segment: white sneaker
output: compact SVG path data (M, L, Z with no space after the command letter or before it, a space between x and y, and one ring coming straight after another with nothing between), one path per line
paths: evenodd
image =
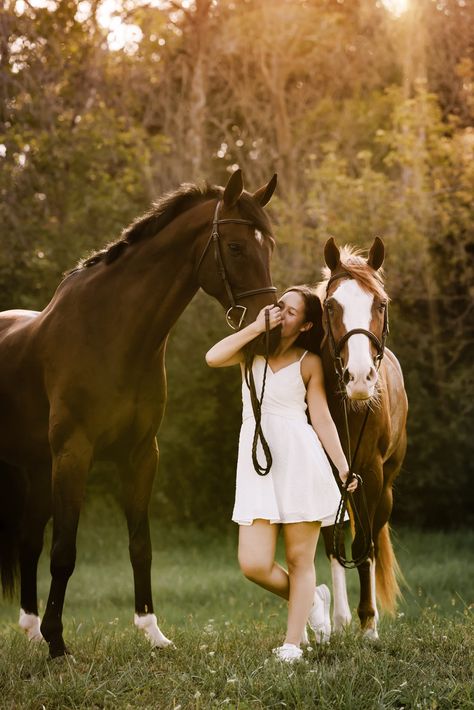
M308 618L308 622L314 633L316 638L316 642L320 644L329 642L331 632L330 609L330 589L324 584L316 586L313 605Z
M303 650L293 644L286 643L281 646L273 649L273 653L278 660L288 663L292 663L301 659L303 655Z

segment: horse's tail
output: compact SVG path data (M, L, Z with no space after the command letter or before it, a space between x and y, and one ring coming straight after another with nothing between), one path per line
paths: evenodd
M0 462L0 574L3 596L12 597L14 593L18 574L19 562L19 546L26 493L26 480L20 470Z
M401 595L398 579L402 579L402 574L395 556L391 542L388 522L381 529L378 534L378 538L376 542L376 582L377 596L383 608L390 614L394 614L398 599Z

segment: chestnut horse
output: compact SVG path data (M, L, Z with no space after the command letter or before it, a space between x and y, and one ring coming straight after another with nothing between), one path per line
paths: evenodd
M200 287L228 309L227 318L237 324L253 321L262 307L275 301L269 266L274 243L268 218L262 209L276 188L276 176L253 194L244 191L240 169L231 176L225 189L187 184L158 201L149 212L129 225L120 239L84 261L64 278L49 304L41 313L13 310L0 314L0 565L3 591L12 594L18 565L21 583L20 624L31 638L46 638L52 658L67 653L63 637L62 614L67 584L75 566L77 526L88 473L94 460L108 460L116 463L122 481L135 591L135 624L143 630L154 646L167 646L170 642L159 630L153 610L151 586L151 548L148 511L151 489L158 459L156 436L164 410L166 395L164 360L167 337L171 327ZM45 524L53 516L50 593L41 627L38 615L36 577Z
M366 260L348 246L339 251L332 238L325 245L326 278L317 288L323 304L323 321L324 335L321 352L329 407L345 451L354 453L367 412L370 408L354 467L364 482L354 493L354 504L360 513L360 521L355 516L352 549L354 560L363 555L365 544L369 542L369 557L357 567L361 584L358 610L362 631L367 638L377 639L378 614L376 596L387 611L393 612L399 591L396 575L398 568L391 544L388 523L392 508L392 484L399 472L406 452L406 433L407 401L401 368L394 354L384 346L388 330L388 297L385 291L380 270L384 260L384 244L376 237ZM351 621L351 615L347 598L344 569L334 556L333 545L334 527L323 528L326 551L331 563L334 597L333 627L336 631ZM344 411L344 398L346 402L350 447L348 443ZM368 505L365 511L364 494Z

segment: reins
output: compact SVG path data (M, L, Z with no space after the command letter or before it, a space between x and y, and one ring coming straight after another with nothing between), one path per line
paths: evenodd
M265 388L268 367L269 349L269 335L270 331L269 322L269 310L265 309L265 363L260 397L257 395L252 366L253 365L254 353L250 354L245 360L245 381L249 389L252 408L255 420L255 426L252 447L252 459L255 471L258 475L263 476L268 474L272 465L272 455L268 444L263 433L261 425L262 411L262 406ZM258 459L258 453L257 451L259 439L263 450L265 458L265 465L261 465Z
M370 411L368 406L361 426L353 458L351 454L350 437L346 398L343 401L349 468L347 479L343 489L334 525L333 540L333 552L335 557L342 566L347 569L352 569L361 565L369 557L373 544L366 496L362 477L354 472L354 466ZM345 517L349 501L356 523L356 529L361 531L363 538L363 546L361 554L355 558L350 560L340 551L345 547L339 543L344 540ZM358 480L359 488L365 515L367 527L364 527L359 511L354 501L353 493L347 490L348 485L355 476ZM369 534L365 533L367 528L369 530Z
M239 218L218 219L222 200L218 200L214 213L211 234L197 263L195 270L196 276L212 242L214 248L214 257L218 272L223 282L230 304L226 314L226 320L229 326L236 331L241 329L248 308L237 303L238 300L263 293L276 293L276 288L272 286L264 287L237 293L235 297L228 279L221 251L220 242L219 225L227 223L253 225L251 221ZM245 363L245 380L250 392L251 403L255 421L255 428L252 449L252 458L255 470L260 476L268 475L272 465L272 458L269 446L266 440L261 427L262 408L268 366L269 348L269 313L268 308L265 312L265 364L262 387L260 398L257 394L252 368L254 353L246 354ZM263 449L265 460L265 466L259 463L257 450L259 440ZM236 310L240 310L240 315L236 323L232 321L232 312Z
M355 473L355 464L370 412L369 405L366 410L353 455L351 454L350 435L346 397L343 397L343 402L345 429L349 470L346 482L343 489L334 525L333 542L333 554L340 564L348 570L359 566L368 559L373 547L372 529L362 477ZM349 272L342 271L335 274L328 280L324 308L325 320L327 327L329 345L340 389L343 391L345 387L345 369L342 362L341 353L343 346L353 335L360 334L366 335L375 346L378 351L374 361L375 368L379 369L384 353L386 337L389 331L388 316L388 306L385 307L384 320L381 341L371 331L359 328L348 331L336 342L327 311L327 296L329 287L332 282L341 278L353 278ZM345 517L349 504L355 520L356 534L360 531L363 541L362 552L355 559L348 559L342 551L345 547L339 543L344 541L344 529ZM358 480L358 487L365 518L365 526L362 520L361 513L355 503L354 495L346 489L355 476Z

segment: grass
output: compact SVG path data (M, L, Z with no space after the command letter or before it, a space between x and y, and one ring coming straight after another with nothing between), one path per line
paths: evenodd
M394 537L395 549L408 584L396 618L382 617L380 628L381 641L374 645L361 641L355 620L350 631L305 654L305 662L288 668L271 660L271 648L281 642L285 624L285 604L242 578L236 563L236 528L230 524L227 533L175 527L169 530L153 523L154 552L153 579L156 612L163 632L175 641L176 649L153 650L133 626L133 585L128 555L125 523L112 503L106 513L103 504L87 508L80 525L77 569L69 584L65 610L65 637L74 656L48 661L46 644L30 645L16 626L18 605L4 604L0 611L0 708L195 708L316 708L329 709L416 708L429 709L474 708L473 679L474 624L472 610L474 583L474 535L471 531L445 534L401 530ZM43 608L49 586L48 555L41 562L39 590ZM357 605L358 573L349 572L348 583L351 606ZM317 557L318 582L329 582L329 568L322 554Z

